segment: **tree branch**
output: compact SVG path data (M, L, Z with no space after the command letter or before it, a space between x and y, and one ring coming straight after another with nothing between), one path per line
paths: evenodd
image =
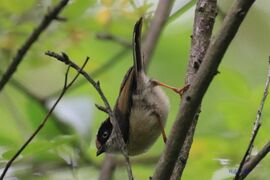
M251 155L252 149L253 148L255 139L261 126L261 117L264 105L267 97L269 93L270 75L270 56L269 59L269 66L267 78L264 91L263 96L261 100L260 105L257 112L256 118L254 124L252 133L250 141L247 149L243 158L242 159L235 177L234 179L236 180L241 179L240 177L242 170L242 169L246 162L248 162ZM243 173L247 174L246 172Z
M176 120L172 128L170 135L166 144L166 148L160 159L154 174L153 179L156 180L164 180L171 176L176 161L181 149L182 149L187 134L199 106L206 91L217 72L218 67L230 43L234 37L237 32L240 25L252 4L253 4L255 0L237 0L233 5L227 14L221 27L215 39L211 41L204 58L202 63L189 89L183 97Z
M152 21L146 35L142 45L142 49L144 58L144 62L147 68L148 66L151 58L158 41L158 40L166 22L167 21L170 14L170 12L175 0L167 0L169 1L163 0L159 0L159 2Z
M49 26L52 21L58 18L58 15L61 11L67 4L69 0L61 0L58 5L54 6L56 7L46 15L45 15L43 19L37 28L35 28L31 35L29 37L17 52L10 65L6 71L1 78L0 83L0 91L1 91L12 76L16 70L18 66L27 52L31 47L38 39L42 32L44 32L48 26Z
M46 115L42 122L41 123L31 136L28 139L15 154L8 162L5 167L0 177L0 180L3 180L8 170L11 166L12 164L15 160L28 145L36 136L45 125L53 111L64 95L65 93L68 89L76 80L80 74L80 73L87 63L88 62L88 58L87 58L83 65L79 70L77 74L72 80L69 84L67 81L68 81L68 78L70 66L68 68L66 72L65 77L64 86L62 91L58 98L55 102L50 110Z
M107 114L109 114L109 111L104 107L100 105L96 104L95 103L96 108L101 111Z
M216 15L217 11L217 0L198 0L196 5L194 21L192 38L190 55L189 60L186 77L186 84L191 84L194 77L199 68L200 64L201 64L207 50L208 46L209 46ZM172 175L170 180L177 180L181 177L187 161L192 143L195 130L197 123L198 117L199 119L200 108L199 108L194 119L193 120L191 126L189 130L182 149L179 155Z
M98 68L92 72L88 73L90 74L92 78L95 78L102 74L102 73L107 72L107 70L118 63L122 60L123 60L123 56L124 56L131 50L128 48L124 48L113 56L105 63ZM73 86L69 89L72 90L81 86L85 84L88 81L81 80L79 79L74 86ZM47 99L56 95L57 94L59 94L60 90L54 92L45 98Z
M246 163L245 161L244 167L243 165L240 175L238 179L241 180L245 178L259 163L270 151L270 140L262 149L262 150L258 152L259 153L249 159Z
M101 89L99 81L95 82L91 76L90 76L84 71L83 70L79 71L80 70L78 66L72 61L69 58L65 53L62 53L61 55L54 52L48 51L45 54L58 60L68 65L78 71L86 78L91 85L95 88L103 102L107 111L108 111L108 115L110 116L110 120L113 125L117 138L118 141L116 142L119 146L124 157L127 163L127 169L129 177L130 180L133 180L133 178L131 166L129 159L127 150L126 145L123 139L122 134L120 130L120 128L113 112L102 90Z
M106 153L106 158L105 156L104 160L101 171L100 170L99 180L112 180L113 178L114 171L117 165L116 162L116 160L113 155L107 154Z

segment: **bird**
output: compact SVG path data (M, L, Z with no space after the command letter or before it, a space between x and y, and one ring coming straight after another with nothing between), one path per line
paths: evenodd
M127 151L129 156L135 156L146 152L155 142L162 133L164 143L166 143L167 137L164 128L169 111L169 100L167 96L160 87L161 86L171 89L182 96L183 93L187 90L188 86L181 88L176 88L160 82L147 76L145 70L143 58L141 51L141 33L143 18L141 17L134 26L132 43L133 53L133 65L127 72L122 82L117 100L113 110L114 115L119 126L124 141L126 145ZM117 142L117 137L112 123L109 116L100 126L96 138L97 156L105 152L115 154L122 151Z

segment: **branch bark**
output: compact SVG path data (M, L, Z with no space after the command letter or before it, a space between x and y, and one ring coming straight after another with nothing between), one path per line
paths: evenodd
M263 149L259 151L258 154L253 157L250 158L244 165L241 171L240 175L238 179L241 180L245 178L259 163L270 151L270 141L262 148Z
M210 44L208 48L202 63L189 89L184 96L180 105L179 112L177 116L176 120L173 126L168 140L166 146L166 148L160 159L154 174L153 179L156 180L164 180L171 176L176 161L181 149L182 149L186 136L198 109L204 95L206 91L217 72L218 67L230 43L236 34L241 23L245 17L249 9L255 0L239 0L235 1L233 5L227 14L221 27L217 34L215 39L211 40Z
M144 41L142 45L142 49L143 53L145 66L148 67L149 64L155 48L157 44L159 38L169 16L173 5L175 0L160 0L158 4L157 8L155 12L153 20L152 20Z
M1 78L0 83L0 92L1 92L6 84L10 79L15 72L17 68L21 62L28 51L31 47L38 39L42 32L44 32L49 25L50 25L53 20L57 20L58 19L58 15L61 11L66 6L69 1L70 0L64 0L60 1L58 5L57 5L46 15L45 15L43 19L37 28L36 27L32 33L21 47L17 52L10 65L6 71Z
M113 178L114 171L117 165L116 160L113 156L114 155L106 154L106 158L105 156L104 160L101 171L100 170L99 180L112 180Z
M244 171L244 173L242 170L245 163L249 161L254 144L255 139L258 133L261 126L261 118L264 105L266 100L269 93L270 77L270 58L269 60L269 67L268 71L267 78L264 91L263 96L261 100L260 105L257 112L256 118L254 124L252 133L250 141L247 149L242 159L235 177L234 180L242 179L242 177L247 175L248 173ZM242 175L240 174L243 173ZM241 179L240 177L241 175Z
M43 128L47 122L50 116L54 110L55 108L62 98L67 90L69 89L76 80L80 74L80 73L87 63L88 62L88 58L87 58L83 65L79 70L77 74L72 80L69 84L68 82L68 78L70 66L68 68L66 72L64 84L64 86L61 93L58 98L53 105L49 112L48 112L43 120L36 130L34 132L20 148L15 154L8 162L5 167L0 177L0 180L3 180L8 170L16 159L28 145L28 144L32 142L32 141L36 136Z
M190 55L189 60L186 77L186 84L191 84L194 77L198 70L207 50L208 46L209 46L216 15L217 11L217 0L198 0L196 5L194 21L192 38ZM195 130L199 116L200 108L199 108L192 122L191 126L189 130L182 149L179 155L172 175L170 180L177 180L181 177L187 161L192 143Z

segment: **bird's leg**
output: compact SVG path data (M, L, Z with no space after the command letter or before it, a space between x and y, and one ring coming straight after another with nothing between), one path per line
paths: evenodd
M184 93L185 92L187 91L190 85L191 84L188 84L181 88L178 88L170 86L164 83L160 82L156 80L150 80L155 84L153 85L157 85L165 87L172 90L177 93L182 97Z
M167 138L164 128L164 127L161 121L160 120L159 118L158 120L159 124L161 129L162 137L165 144L166 144Z

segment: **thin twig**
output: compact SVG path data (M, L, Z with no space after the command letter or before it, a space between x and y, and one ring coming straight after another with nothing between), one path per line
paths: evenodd
M155 180L164 180L168 179L171 175L176 161L181 149L183 148L184 142L193 119L196 113L209 86L217 72L220 63L228 47L232 40L235 36L238 30L248 11L254 2L256 0L236 0L233 5L227 14L216 36L216 38L212 39L198 71L195 78L191 84L189 89L183 97L179 109L179 111L167 142L166 143L166 148L161 157L157 165L153 178Z
M58 98L53 105L50 110L46 115L42 122L41 123L31 136L29 138L21 147L15 154L8 162L5 167L1 175L0 180L3 180L5 175L12 164L15 160L28 145L36 136L44 126L57 105L60 101L68 89L76 80L87 63L89 58L87 58L84 63L82 67L78 70L78 72L75 77L74 77L70 83L67 83L70 66L68 68L65 75L64 86L62 91Z
M125 48L123 49L117 53L112 57L105 63L98 68L92 72L88 73L90 74L92 78L95 78L101 75L102 73L107 72L108 69L112 67L118 63L122 60L123 60L123 56L125 56L130 50L129 48ZM75 89L85 84L88 81L82 80L84 79L80 80L80 78L76 83L75 85L70 88L70 91ZM62 90L57 90L57 91L52 93L45 98L48 99L54 96L60 93L61 91Z
M196 6L194 19L193 32L191 40L191 47L188 66L186 76L186 84L191 84L200 66L205 55L210 42L214 25L217 8L217 0L198 0ZM170 180L177 180L181 178L183 172L188 158L192 143L193 143L193 138L195 131L200 111L200 107L194 117L183 146L178 157L173 173Z
M264 91L263 96L261 100L260 105L257 112L256 118L254 124L250 141L247 149L244 156L243 157L239 166L238 170L234 179L237 180L238 180L241 174L242 170L243 167L245 163L249 160L254 143L256 137L259 130L261 126L261 117L264 105L269 92L270 76L270 56L269 58L269 68L267 76L267 78Z
M96 108L103 112L105 112L107 115L109 113L107 109L104 107L100 105L96 104L95 103Z
M103 40L107 40L115 42L123 46L124 47L128 48L132 48L132 44L128 41L121 37L115 36L111 34L105 33L97 33L96 36L98 39Z
M0 81L0 91L1 91L12 76L16 70L18 66L30 48L38 39L42 32L44 32L51 22L57 18L62 9L66 6L69 1L70 0L61 0L58 5L54 6L56 7L51 10L53 11L49 11L47 15L45 15L43 19L37 28L35 28L31 35L29 37L17 52L10 65L2 77Z
M241 180L245 178L259 163L270 151L270 140L256 155L252 157L246 162L242 168L240 175L238 179Z
M102 90L101 89L99 81L96 81L84 71L80 71L80 72L96 90L98 93L104 104L106 109L107 109L110 120L114 128L117 138L117 142L116 142L119 146L123 155L124 156L126 160L129 179L132 180L134 179L133 176L131 168L131 165L129 161L127 149L119 126L114 114ZM63 53L61 55L54 52L48 51L45 54L58 60L70 66L76 70L78 71L80 70L78 66L72 61L69 58L67 54Z

